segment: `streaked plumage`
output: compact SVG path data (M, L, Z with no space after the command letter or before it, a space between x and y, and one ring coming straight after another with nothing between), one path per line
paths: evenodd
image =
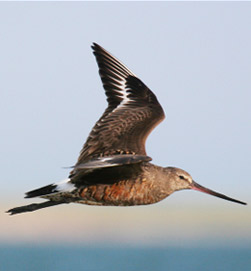
M107 96L108 106L104 113L94 126L80 154L77 164L82 163L96 157L123 154L131 154L146 155L145 146L145 140L153 128L164 119L164 113L156 97L147 86L132 73L125 66L97 44L92 45L99 68L99 73Z
M242 204L246 203L233 199L203 187L193 181L191 176L184 170L172 167L163 168L150 163L152 159L146 155L145 142L150 133L164 118L164 112L153 92L123 64L100 46L94 43L92 47L99 67L99 72L107 98L108 106L101 118L97 121L81 151L77 162L70 173L69 178L59 183L52 184L26 193L26 198L40 197L48 200L46 202L13 208L7 212L14 214L32 211L47 207L64 203L80 203L92 205L124 206L150 204L160 201L176 191L183 189L195 189L228 200Z

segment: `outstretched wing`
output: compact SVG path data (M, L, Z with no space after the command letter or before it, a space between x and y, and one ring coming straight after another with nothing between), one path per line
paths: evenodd
M94 158L119 154L129 154L146 155L145 148L145 142L148 135L156 125L164 119L164 113L156 97L146 85L140 80L125 66L118 60L100 46L94 43L92 47L99 67L99 73L107 96L108 106L104 113L94 126L81 151L76 166Z

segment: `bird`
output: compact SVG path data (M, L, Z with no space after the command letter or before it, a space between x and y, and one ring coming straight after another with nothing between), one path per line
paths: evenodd
M245 205L245 203L209 189L195 182L189 173L184 170L174 167L162 167L151 163L152 158L147 155L145 148L146 139L153 129L165 118L165 114L154 93L131 71L125 65L97 43L93 43L91 47L97 62L101 79L107 98L108 106L91 131L79 155L77 162L72 168L67 179L60 182L50 184L40 188L27 192L25 198L39 197L47 201L13 208L6 212L11 215L34 211L40 209L61 204L76 203L101 206L125 206L146 205L156 203L164 199L176 191L187 189L197 190L226 200Z

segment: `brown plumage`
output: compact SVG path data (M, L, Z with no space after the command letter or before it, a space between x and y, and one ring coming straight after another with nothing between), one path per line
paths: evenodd
M164 118L164 112L153 92L124 65L100 46L94 43L92 47L99 67L99 73L107 96L108 106L104 113L94 126L81 151L77 162L70 173L69 178L62 182L49 185L26 193L26 198L41 197L49 200L46 202L13 208L7 211L11 214L28 212L59 204L72 202L92 205L121 206L143 205L155 203L165 198L174 192L183 189L192 189L207 193L221 198L242 204L247 204L203 187L196 183L188 173L181 169L170 167L163 168L150 163L151 158L145 154L145 141L150 133Z
M80 154L77 164L82 163L96 157L120 154L131 154L146 155L145 146L145 140L153 128L164 119L164 112L156 97L146 85L140 80L121 63L98 45L94 44L92 47L99 67L99 73L107 96L108 106L104 113L94 126Z

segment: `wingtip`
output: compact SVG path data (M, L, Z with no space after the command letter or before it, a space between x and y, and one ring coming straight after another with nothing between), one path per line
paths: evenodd
M103 48L101 46L95 42L93 42L91 46L91 48L95 51L97 49Z
M10 216L12 216L19 213L14 210L17 208L13 208L7 211L4 212Z
M93 51L94 55L101 54L106 54L111 55L109 52L97 43L93 42L91 46L91 47Z
M95 42L92 42L91 47L93 50L95 48L96 44Z
M10 210L4 212L7 214L12 215L10 211Z

